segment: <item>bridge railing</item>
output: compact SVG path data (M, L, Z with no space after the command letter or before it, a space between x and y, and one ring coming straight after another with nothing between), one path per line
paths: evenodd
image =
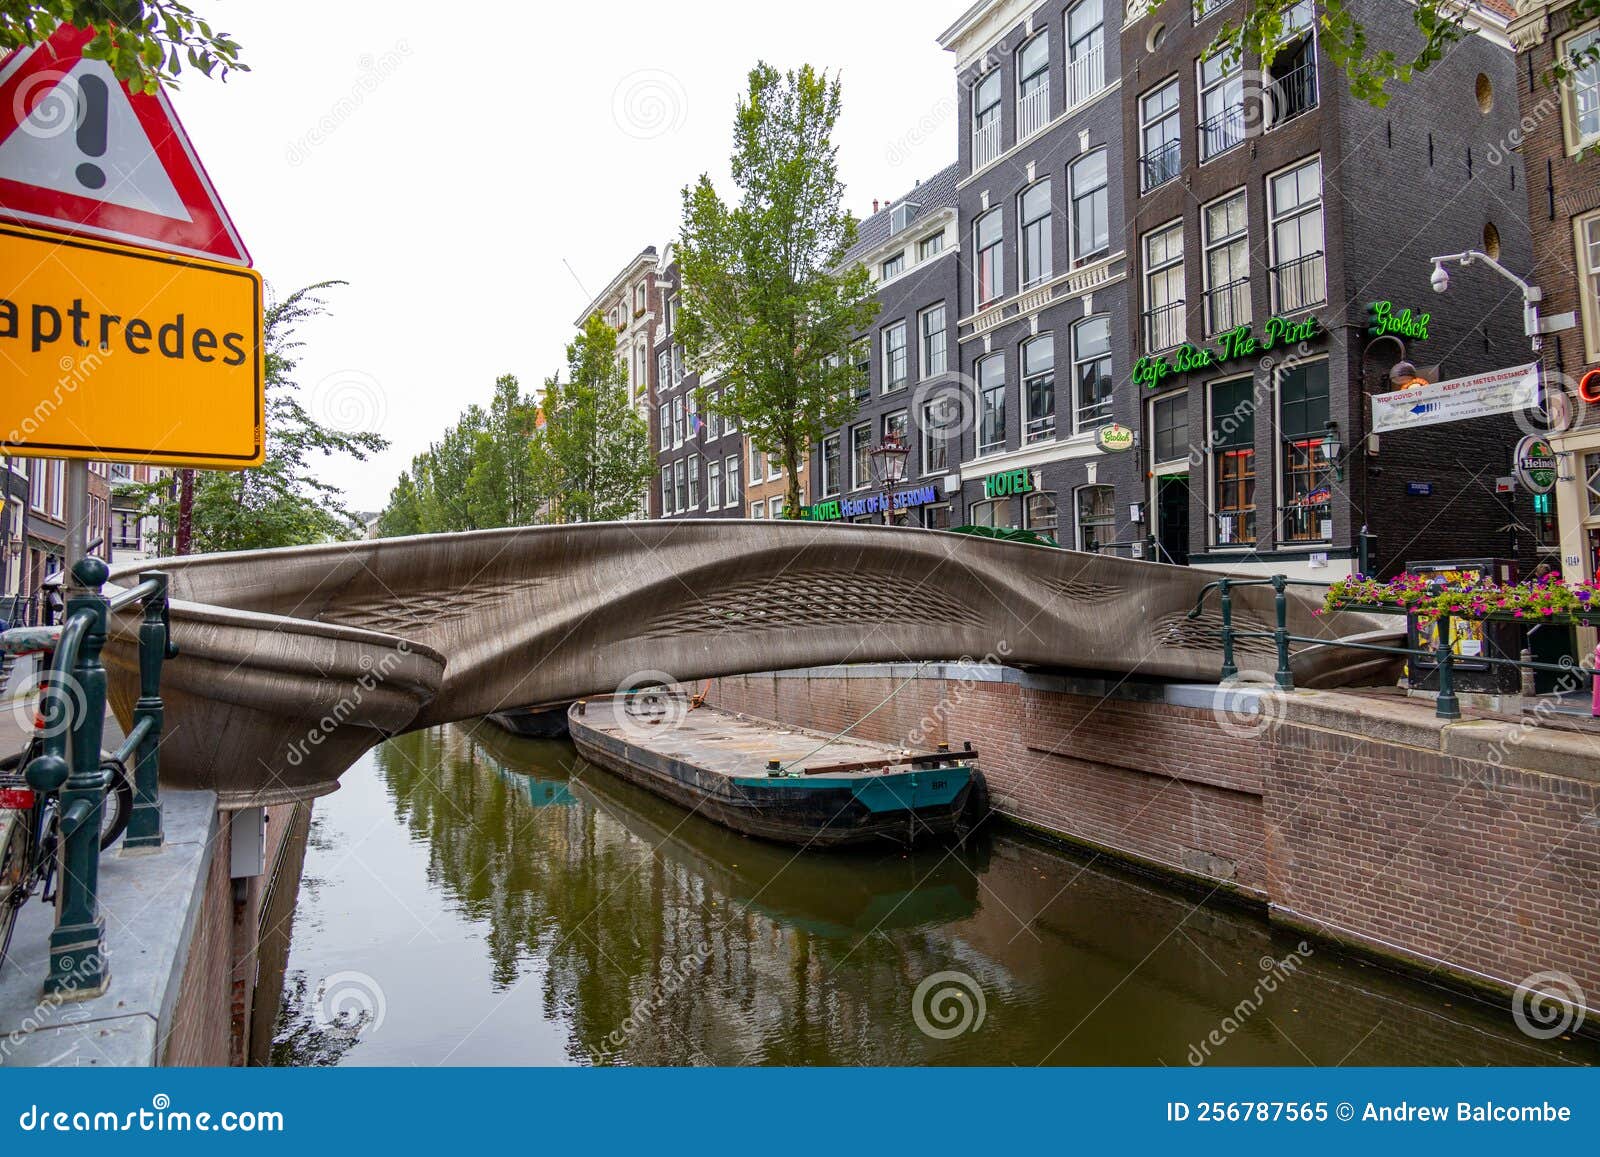
M1429 617L1437 624L1436 643L1431 647L1420 641L1416 647L1401 647L1290 634L1287 623L1287 591L1290 586L1309 586L1327 589L1324 583L1279 575L1260 579L1221 579L1203 586L1188 620L1197 620L1214 590L1219 596L1221 623L1218 633L1223 653L1222 680L1238 677L1235 649L1238 640L1268 638L1274 641L1277 665L1274 682L1281 690L1295 689L1290 659L1290 644L1326 646L1406 657L1413 671L1418 660L1433 660L1438 673L1436 718L1459 721L1462 713L1456 687L1452 624L1454 616L1446 610ZM1272 631L1239 630L1233 623L1232 592L1240 587L1272 586L1275 594L1275 625ZM1472 657L1472 664L1508 666L1527 671L1572 675L1578 667L1484 654ZM1401 607L1363 606L1361 612L1410 616L1414 614ZM1600 611L1569 616L1574 622L1600 627Z
M107 782L100 755L107 701L107 675L101 660L111 613L140 604L139 659L140 691L128 733L115 755L120 762L134 761L134 805L123 845L125 850L160 848L163 838L159 780L159 753L164 711L160 690L162 664L178 654L170 639L168 576L160 571L141 572L139 584L109 599L101 592L109 569L99 558L87 557L73 567L78 586L66 599L59 636L46 652L47 672L41 682L39 710L41 725L23 771L30 788L42 793L59 793L58 827L61 842L56 925L51 937L46 993L93 992L104 987L107 978L103 922L99 910L98 882L102 812Z

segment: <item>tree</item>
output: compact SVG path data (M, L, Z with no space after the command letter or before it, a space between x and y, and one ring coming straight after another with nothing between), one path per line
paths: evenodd
M208 23L179 0L0 0L0 56L13 49L38 45L50 37L62 23L95 32L83 53L87 58L107 61L117 77L135 91L155 92L162 83L175 86L185 64L205 75L225 80L232 71L249 71L239 58L241 47L225 33L214 32Z
M618 356L615 330L596 312L567 350L569 381L563 384L555 376L546 383L543 405L547 427L533 445L534 471L543 493L549 495L553 517L560 522L612 521L638 513L655 468L646 423L632 405L626 370Z
M532 398L523 396L517 377L505 374L496 380L495 394L475 440L472 464L466 479L467 502L476 523L483 527L524 525L534 521L539 503L533 472L532 441L535 436L538 406Z
M840 82L807 66L781 75L764 61L749 72L749 92L737 106L731 168L742 198L736 208L723 204L707 174L683 193L683 222L677 250L682 282L679 334L691 366L725 385L717 401L701 396L701 407L734 419L759 451L782 462L788 476L787 517L798 517L802 505L797 466L811 445L854 412L858 374L848 354L851 341L869 326L879 310L867 271L860 263L845 266L845 256L857 239L857 221L841 208L843 193L832 134L841 109Z
M193 549L197 552L244 550L308 544L355 537L364 528L344 503L343 492L313 473L312 459L347 453L360 460L388 445L387 440L371 432L345 433L320 425L301 406L293 375L297 364L297 326L328 311L319 293L343 282L325 281L299 290L269 306L265 313L266 451L263 466L234 472L197 472L193 508ZM177 526L177 498L168 483L152 483L135 492L143 501L144 513L160 516L162 526Z
M423 533L422 508L418 491L410 473L403 471L391 493L388 504L380 515L377 525L377 537L400 537Z
M1392 80L1408 84L1415 75L1439 61L1450 47L1468 33L1466 22L1473 6L1465 0L1415 0L1409 6L1410 16L1422 38L1421 46L1402 55L1389 48L1372 49L1366 26L1351 13L1351 0L1316 0L1320 44L1336 66L1343 70L1353 95L1381 108L1388 100L1387 86ZM1225 23L1211 49L1232 60L1242 53L1260 57L1265 68L1284 44L1291 27L1289 16L1302 0L1256 0L1244 10L1242 18ZM1571 9L1574 27L1600 14L1600 0L1576 0ZM1598 47L1557 65L1552 81L1600 56Z

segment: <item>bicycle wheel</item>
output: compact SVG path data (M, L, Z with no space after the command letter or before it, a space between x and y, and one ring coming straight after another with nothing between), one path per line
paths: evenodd
M101 767L107 774L106 793L102 805L100 850L108 850L128 827L134 803L134 786L127 767L120 761L103 752Z
M19 908L27 897L28 870L31 859L31 829L26 812L6 811L0 813L0 969L4 964Z

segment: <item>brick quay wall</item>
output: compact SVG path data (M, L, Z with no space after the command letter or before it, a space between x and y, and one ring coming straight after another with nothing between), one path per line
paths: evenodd
M973 744L998 814L1026 827L1266 908L1272 919L1453 983L1503 992L1540 973L1558 972L1577 982L1591 1011L1600 1003L1600 750L1592 736L1483 720L1446 725L1432 717L1432 703L1313 692L1290 693L1061 678L984 665L906 664L814 669L726 678L711 683L707 703L732 711L909 747Z

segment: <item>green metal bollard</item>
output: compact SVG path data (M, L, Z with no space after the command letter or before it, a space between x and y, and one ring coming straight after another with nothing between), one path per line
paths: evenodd
M1238 673L1234 650L1234 636L1232 618L1232 600L1230 579L1220 579L1218 584L1222 623L1221 632L1221 639L1223 654L1222 678L1226 680L1236 677Z
M167 599L168 577L163 571L141 572L140 581L160 583L159 593L145 599L139 635L140 696L133 711L132 721L135 728L148 719L151 725L135 752L134 786L135 790L133 811L123 843L124 850L158 849L164 844L164 836L159 788L159 749L164 721L164 705L160 693L162 663L170 656Z
M79 1000L104 993L109 979L104 937L104 921L98 910L99 847L105 778L99 763L106 701L106 673L101 661L108 620L108 602L100 590L110 570L102 560L91 556L78 561L72 572L82 589L66 601L62 646L66 646L74 619L88 617L69 678L75 682L82 713L72 721L70 751L71 769L60 797L62 842L57 923L50 940L50 971L44 985L46 993ZM59 746L64 737L58 736L50 742Z
M1283 690L1294 690L1294 684L1292 671L1289 660L1289 647L1287 623L1287 576L1276 575L1271 580L1275 595L1276 624L1274 638L1277 652L1278 668L1276 675L1276 685Z
M1440 615L1438 622L1438 641L1436 655L1439 682L1435 716L1440 719L1455 720L1461 719L1461 710L1454 686L1454 658L1451 640L1451 616L1446 612Z

